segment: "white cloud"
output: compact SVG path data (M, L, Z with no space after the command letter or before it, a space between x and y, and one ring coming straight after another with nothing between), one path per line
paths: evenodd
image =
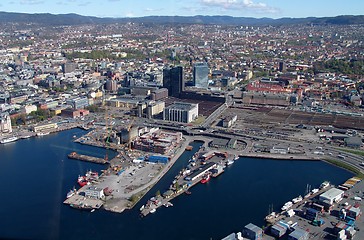
M41 0L23 0L19 2L21 3L19 4L31 5L35 5L42 4L45 2Z
M151 8L145 8L147 9L143 9L147 12L160 12L164 10L163 8L155 8L157 9Z
M259 12L271 13L275 13L279 10L275 8L267 5L266 3L257 2L257 3L252 0L200 0L203 5L212 7L221 8L228 10L253 10Z

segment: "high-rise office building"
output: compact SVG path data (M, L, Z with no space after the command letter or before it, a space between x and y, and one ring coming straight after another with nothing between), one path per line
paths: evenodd
M185 89L185 85L183 75L183 67L179 66L171 68L167 68L163 70L163 87L167 88L168 90L168 94L169 96L178 97Z
M193 74L193 79L195 87L207 89L208 87L208 77L209 69L207 63L197 63L194 65Z

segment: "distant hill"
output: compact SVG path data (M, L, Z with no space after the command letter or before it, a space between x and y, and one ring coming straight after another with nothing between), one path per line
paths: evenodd
M237 17L225 16L200 16L202 15L194 16L150 16L134 18L102 18L78 15L79 14L60 14L58 15L45 13L43 14L30 14L20 13L0 12L0 23L32 23L55 26L64 25L98 24L119 23L131 22L142 23L154 23L159 24L163 23L178 24L208 24L231 25L278 25L301 24L317 24L321 25L330 24L340 25L359 24L364 24L364 15L354 16L349 15L345 16L330 17L318 18L314 17L304 18L279 18L281 19L263 18Z

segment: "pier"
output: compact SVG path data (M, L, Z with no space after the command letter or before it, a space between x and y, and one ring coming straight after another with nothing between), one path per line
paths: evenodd
M86 155L78 154L75 152L71 152L73 153L68 154L68 158L82 161L93 162L91 163L105 164L109 163L108 161L102 158L95 157Z

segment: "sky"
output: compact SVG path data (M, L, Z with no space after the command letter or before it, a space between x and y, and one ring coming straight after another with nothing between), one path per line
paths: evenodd
M153 16L173 16L177 15L182 16L207 15L226 15L238 17L253 17L260 18L265 17L274 18L291 17L295 18L304 17L326 17L342 15L364 15L364 0L0 0L0 11L10 12L33 13L46 13L61 14L74 13L86 16L107 17L130 17Z

